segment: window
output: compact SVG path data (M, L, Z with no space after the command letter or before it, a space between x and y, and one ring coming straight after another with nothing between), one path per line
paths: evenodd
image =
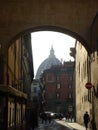
M71 84L69 84L69 90L71 88Z
M57 75L57 81L61 80L60 79L59 75Z
M59 82L57 85L57 89L60 89L61 87Z
M70 76L70 81L72 81L72 76Z
M34 88L34 93L38 92L37 91L37 88L35 86Z
M53 75L49 74L47 76L47 81L52 81L53 79L52 80L52 76Z
M79 76L80 74L80 62L79 64Z
M69 94L69 98L72 98L72 96L70 92Z
M56 95L56 98L60 98L60 94L58 92Z

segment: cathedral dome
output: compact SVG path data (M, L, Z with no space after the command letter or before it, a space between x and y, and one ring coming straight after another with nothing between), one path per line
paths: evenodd
M62 64L59 59L58 60L54 54L54 50L52 46L51 48L49 57L42 62L39 67L37 71L36 78L37 79L39 79L41 74L42 74L44 70L51 68L52 65L61 65Z

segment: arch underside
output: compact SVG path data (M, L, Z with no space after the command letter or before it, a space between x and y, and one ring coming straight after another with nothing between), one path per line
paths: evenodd
M32 28L31 28L23 31L19 33L10 40L8 46L10 46L18 37L27 33L29 33L41 31L50 31L59 32L70 36L74 38L82 43L83 46L84 44L84 47L88 50L86 51L90 51L90 48L86 40L82 38L84 37L80 36L74 32L71 31L61 27L53 26L37 26Z
M43 31L45 30L61 32L71 36L75 38L81 42L85 47L87 50L91 50L90 45L91 25L94 19L98 9L98 1L88 0L84 1L76 0L75 1L71 0L65 0L67 1L61 0L59 1L55 0L51 2L50 0L45 1L45 0L40 1L38 0L23 0L25 1L16 0L12 1L8 0L6 2L4 1L1 2L0 7L0 17L1 15L0 24L0 44L1 44L8 47L11 43L14 40L20 35L24 34L25 33L36 31Z

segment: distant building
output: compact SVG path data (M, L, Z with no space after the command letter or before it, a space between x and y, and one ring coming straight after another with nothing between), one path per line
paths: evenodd
M68 114L66 113L73 114L74 116L75 108L75 97L74 90L75 92L74 87L75 89L74 82L75 80L73 79L75 78L74 75L74 62L68 61L69 62L64 62L64 64L62 65L55 65L48 69L44 71L42 76L44 87L45 93L46 107L45 109L50 111L57 112L62 112L64 114Z
M31 101L35 100L34 99L38 100L39 95L40 91L40 85L39 80L33 80L32 84L31 85Z

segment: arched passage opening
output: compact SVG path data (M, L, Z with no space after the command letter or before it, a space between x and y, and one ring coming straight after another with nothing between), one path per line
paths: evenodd
M92 51L91 50L90 46L89 45L82 37L81 35L80 37L80 35L76 33L71 30L68 30L68 29L57 26L37 26L26 30L24 30L12 38L9 42L7 46L11 46L9 45L14 41L20 36L25 34L30 33L41 31L50 31L59 32L70 36L76 39L81 42L84 47L85 47L88 52Z
M45 31L51 31L58 32L69 35L74 38L81 42L83 46L87 49L88 53L90 50L90 48L89 48L87 43L86 42L82 37L75 33L71 31L67 30L63 28L48 26L42 26L44 27L40 26L42 27L37 27L30 29L24 31L19 33L19 34L10 40L10 41L7 47L10 48L13 42L13 48L14 47L18 46L14 44L15 43L17 43L17 39L18 39L22 40L20 38L21 36L24 37L24 40L26 40L25 44L26 46L24 47L28 47L30 45L26 44L29 42L29 38L28 40L26 39L25 39L25 35L31 34L32 32ZM22 73L22 71L20 75L19 72L20 74L19 70L18 69L22 70L20 69L25 66L21 66L22 64L22 62L20 66L17 67L17 65L16 61L18 58L18 56L16 54L19 54L17 53L18 51L19 50L15 50L15 57L14 58L12 54L12 56L14 60L13 64L9 64L12 69L14 65L15 69L14 67L13 72L15 72L14 80L15 82L10 81L12 82L12 88L14 85L15 89L16 89L20 91L26 92L26 90L27 92L26 87L25 88L25 90L23 90L23 86L22 82L24 81L22 80L25 80L20 78L19 80L15 80L17 79L16 77L20 76L20 77L22 76L22 78L26 77L24 78L28 77L28 75L29 74L30 74L30 71L28 71L27 70L26 75L23 75L25 72ZM12 98L10 101L9 99L9 104L11 104L13 104L9 106L9 107L13 107L13 106L17 105L17 108L15 109L20 109L21 111L21 104L23 104L23 111L26 111L24 110L25 108L25 104L24 102L26 101L22 100L22 101L19 105L20 99L14 104L12 102ZM8 77L12 77L13 77L13 75L11 76L11 72L12 73L9 68L6 69L9 69L10 76L8 76L7 79L8 80L9 78ZM27 79L24 83L25 86L27 86L29 85L27 84L25 84L28 79L29 82L28 78ZM22 57L25 59L21 59L20 57L20 61L23 60L28 60L24 58L26 57ZM21 99L26 99L25 95L21 97L23 98ZM11 56L10 54L8 58L7 56L8 59L6 60L11 59L10 55ZM72 109L72 106L69 105L69 109ZM28 89L28 96L30 92L30 89ZM28 48L23 48L25 49L23 50L21 50L25 52L25 50L26 49ZM11 117L10 116L10 115L8 115L9 117L9 121ZM58 92L57 97L59 97L59 93ZM10 52L12 48L9 51L9 55L10 53ZM19 113L16 114L19 116ZM28 52L30 51L32 50L28 50ZM85 69L85 65L83 65L84 67ZM58 84L58 88L60 87ZM18 96L17 93L16 96ZM57 108L60 109L60 107ZM30 76L31 76L33 75L29 75ZM11 78L10 79L11 80L12 80ZM30 81L29 83L31 83ZM21 86L22 83L22 87ZM71 96L70 94L69 96ZM20 42L21 44L21 41ZM28 66L29 68L29 65ZM32 70L32 67L31 68ZM24 69L25 71L25 68ZM8 70L7 71L8 73Z

